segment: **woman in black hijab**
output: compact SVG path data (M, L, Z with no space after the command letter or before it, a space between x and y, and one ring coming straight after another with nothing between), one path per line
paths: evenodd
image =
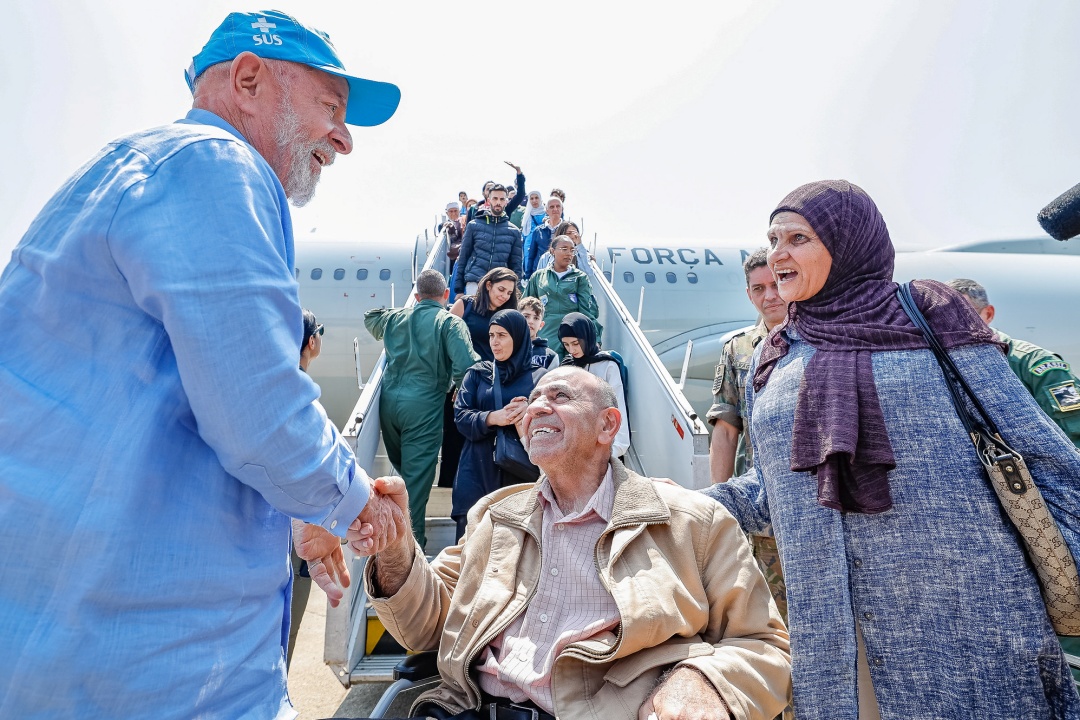
M821 181L791 192L770 215L768 260L789 315L760 345L751 366L747 402L755 467L748 473L705 490L729 509L747 532L760 532L771 524L779 547L788 593L795 713L802 720L881 718L1079 718L1080 701L1049 619L1036 576L959 419L934 354L899 302L893 276L894 248L879 209L863 190L845 181ZM938 281L912 281L913 299L1007 442L1023 456L1075 557L1080 549L1080 453L1043 412L1010 369L997 339L962 296Z
M564 316L558 328L558 336L569 358L563 363L580 367L607 382L615 392L618 408L624 417L612 447L612 456L618 458L623 457L630 445L630 433L625 388L622 379L622 360L614 354L600 349L597 339L596 324L587 316L578 312L571 312Z
M454 407L455 424L465 439L452 494L452 516L457 523L458 539L464 534L468 512L479 499L501 487L520 482L494 465L493 454L497 427L506 427L515 434L514 424L524 415L528 397L547 369L533 367L531 335L527 322L518 310L501 310L493 315L489 324L489 341L494 361L480 361L468 371L457 394ZM496 407L493 377L498 373L503 403L502 407Z

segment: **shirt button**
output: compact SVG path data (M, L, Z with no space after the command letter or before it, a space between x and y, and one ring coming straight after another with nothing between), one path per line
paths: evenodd
M862 561L858 559L855 559L853 563L856 568L860 568L862 565Z
M338 522L339 521L335 520L331 522L330 527L331 530L336 528Z
M475 619L472 621L472 625L474 628L479 626L477 625L479 624L477 619Z
M553 576L557 576L559 573L559 572L557 568L553 568L551 569L551 573Z
M548 618L547 614L541 614L540 617L540 621L544 623L546 623L548 619Z
M882 666L884 665L884 661L882 658L878 657L879 658L875 658L873 662L875 666Z
M863 616L866 620L873 620L874 616L873 613L869 612L865 612Z

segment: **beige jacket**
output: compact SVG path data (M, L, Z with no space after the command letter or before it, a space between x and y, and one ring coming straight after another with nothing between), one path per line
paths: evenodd
M556 716L567 720L633 718L665 670L679 664L691 666L706 674L736 718L772 719L785 707L790 685L789 637L738 524L722 505L700 494L640 477L612 460L616 492L609 526L597 543L595 560L602 580L617 604L623 622L616 634L571 644L554 661L552 687ZM438 650L442 685L421 695L417 702L434 701L454 712L479 707L479 687L472 667L482 650L524 610L539 583L542 516L534 484L503 488L485 498L471 511L469 529L462 544L446 549L428 565L418 548L406 583L391 599L374 596L371 562L365 572L365 586L386 629L410 651Z

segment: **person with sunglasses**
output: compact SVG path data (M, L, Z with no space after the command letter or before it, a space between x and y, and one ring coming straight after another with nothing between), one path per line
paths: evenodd
M322 342L322 337L324 333L324 326L318 323L313 313L307 309L303 309L303 317L304 331L299 364L300 369L306 373L311 362L321 354Z

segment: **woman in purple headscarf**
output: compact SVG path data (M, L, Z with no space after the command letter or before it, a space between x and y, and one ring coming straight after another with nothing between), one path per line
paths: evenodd
M793 662L794 705L797 718L831 720L874 718L1080 718L1080 699L1046 613L1038 583L1013 528L1006 520L953 406L936 359L899 304L893 279L894 250L884 221L867 193L845 181L824 181L802 186L787 196L770 216L769 265L789 306L788 318L757 348L747 400L756 467L750 473L705 491L727 506L750 533L773 526L787 582ZM915 301L1011 446L1024 457L1075 556L1080 556L1080 454L1042 411L1012 373L994 336L962 297L939 282L913 282Z

